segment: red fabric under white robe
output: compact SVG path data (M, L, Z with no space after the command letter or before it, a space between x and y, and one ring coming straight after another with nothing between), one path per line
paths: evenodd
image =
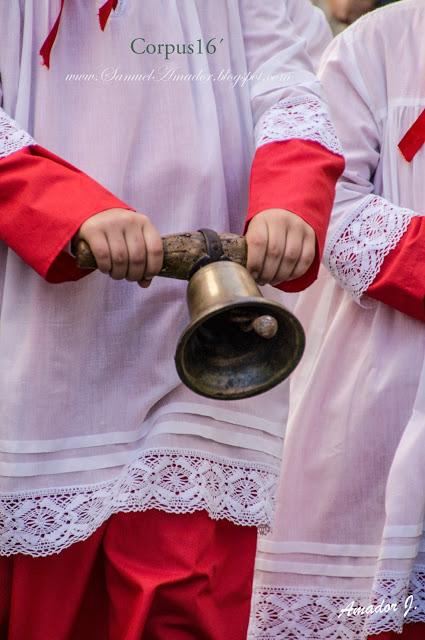
M0 640L185 640L246 640L256 543L256 527L235 527L228 520L214 521L204 511L176 516L155 510L149 510L144 513L115 514L85 541L74 545L59 554L42 559L21 555L0 559Z

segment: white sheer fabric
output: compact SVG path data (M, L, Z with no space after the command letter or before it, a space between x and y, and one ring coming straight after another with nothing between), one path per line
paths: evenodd
M421 0L408 0L368 15L337 38L326 53L321 73L333 120L347 158L346 170L339 185L325 257L326 267L313 287L301 295L295 311L307 330L307 352L291 383L291 410L285 441L274 531L260 542L256 568L255 591L249 640L365 640L369 635L391 630L400 632L405 624L425 621L425 367L425 325L377 301L369 305L364 293L377 273L385 256L404 235L413 216L425 214L425 146L409 165L398 151L398 144L425 108L425 6Z
M158 279L146 292L124 281L116 283L96 272L79 282L48 286L5 246L0 246L0 553L50 554L87 537L114 511L156 507L176 513L207 509L214 518L227 518L238 524L269 528L287 413L287 387L283 385L260 399L224 404L199 398L181 386L174 369L173 356L178 337L188 320L184 297L185 283ZM42 145L76 165L133 206L150 215L162 234L208 227L241 231L246 206L250 165L255 146L254 125L278 100L299 96L320 96L320 87L294 23L313 20L312 33L323 24L307 2L292 22L285 0L269 0L259 11L258 0L226 1L162 2L160 15L157 0L124 0L102 34L94 7L85 1L66 2L49 70L38 64L38 50L58 15L60 0L3 2L0 7L0 67L4 110ZM130 48L131 38L144 37L150 43L182 43L217 37L215 55L179 55L167 61L160 55L135 55ZM20 134L18 147L2 147L8 154L33 138ZM293 305L288 297L271 290L266 293Z
M288 16L294 25L297 33L298 37L303 39L305 47L315 68L319 67L320 60L325 49L332 39L332 32L324 13L319 7L311 6L310 0L287 0L287 6Z

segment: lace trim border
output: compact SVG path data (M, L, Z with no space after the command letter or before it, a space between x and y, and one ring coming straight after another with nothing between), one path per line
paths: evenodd
M69 487L20 493L0 494L0 555L12 555L18 553L39 557L57 553L75 543L86 539L113 514L119 512L139 512L154 508L177 514L206 510L213 519L227 519L238 525L257 526L261 533L270 531L278 473L276 468L269 465L224 458L192 450L166 449L152 449L146 451L130 465L124 468L118 477L110 481L91 486Z
M311 96L296 96L298 97L285 98L281 100L265 112L257 124L255 131L256 144L257 148L272 142L280 142L292 139L299 139L318 143L335 154L343 155L343 151L325 106L319 99Z
M3 109L0 108L0 159L19 151L23 148L29 146L36 144L34 140L27 132L20 128L18 124L5 113Z
M392 631L400 633L405 625L411 623L425 623L425 565L417 565L411 575L394 572L379 572L375 580L372 593L361 591L299 588L264 586L255 588L251 614L251 619L248 640L365 640L370 636Z
M363 200L359 207L355 208L351 214L330 238L327 244L324 254L324 262L332 275L351 296L358 302L376 278L386 257L397 245L405 233L413 217L417 215L414 211L394 205L381 197L373 195Z

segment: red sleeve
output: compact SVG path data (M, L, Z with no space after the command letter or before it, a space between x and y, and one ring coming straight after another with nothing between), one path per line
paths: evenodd
M413 217L408 229L396 247L387 256L377 277L367 291L368 295L400 311L421 321L425 321L425 217Z
M68 163L38 145L34 145L11 154L0 160L0 238L28 264L49 282L60 282L76 280L88 273L76 267L73 258L63 250L84 221L96 213L115 207L130 209L130 207L114 196L94 180Z
M288 292L301 291L314 282L317 277L324 246L327 229L335 195L335 184L344 170L345 162L342 156L331 152L318 143L295 139L282 142L273 142L260 147L255 154L251 174L249 207L246 224L257 214L267 209L276 208L287 210L300 216L314 229L316 236L316 254L314 262L306 274L298 279L280 284L278 288Z

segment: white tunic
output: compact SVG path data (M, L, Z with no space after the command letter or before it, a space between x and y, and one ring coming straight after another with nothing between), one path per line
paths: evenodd
M274 532L260 541L257 564L256 591L249 637L258 639L323 640L359 640L384 631L400 631L407 622L425 622L425 332L423 323L363 295L379 273L384 258L402 239L413 217L425 214L425 146L410 164L402 157L397 145L425 108L425 4L420 0L401 2L366 16L336 39L325 54L321 75L334 121L346 155L347 167L339 186L325 256L325 266L317 283L300 297L296 312L307 329L308 352L292 380L291 408L284 451ZM352 602L354 607L379 607L342 613Z
M76 283L48 285L4 245L0 244L0 554L47 555L88 537L112 512L158 508L178 514L206 508L211 516L244 525L269 526L287 412L287 387L283 385L259 399L223 404L198 397L180 385L172 360L178 337L188 321L185 300L185 283L158 278L146 292L125 281L117 283L96 272ZM280 126L274 139L311 138L334 150L338 148L320 104L320 89L302 39L298 37L288 12L314 34L315 50L330 34L307 1L295 9L295 1L271 0L259 8L257 0L169 0L121 0L104 33L99 30L95 8L86 0L66 2L49 70L41 66L38 51L59 12L60 0L24 0L0 3L1 126L10 128L9 114L41 145L76 165L134 207L150 216L162 235L204 227L241 232L246 206L249 172L255 146L254 124L261 139L269 108L280 101ZM167 61L162 54L133 54L129 42L144 37L147 44L197 42L217 38L215 55L176 55ZM29 143L29 135L14 130L15 148L0 134L0 149L4 156ZM296 101L299 119L290 126L284 113Z

